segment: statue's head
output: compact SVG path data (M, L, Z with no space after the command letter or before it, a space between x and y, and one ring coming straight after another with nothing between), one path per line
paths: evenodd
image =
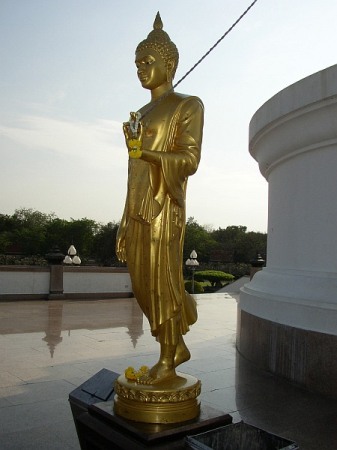
M146 39L139 43L136 49L136 54L144 51L145 50L154 50L161 56L165 63L166 67L170 67L170 74L173 80L177 68L179 59L179 55L178 50L176 46L171 40L168 34L163 30L163 24L159 12L158 12L155 19L153 26L153 30L149 34Z

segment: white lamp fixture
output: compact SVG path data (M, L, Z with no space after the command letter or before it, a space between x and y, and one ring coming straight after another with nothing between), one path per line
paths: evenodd
M197 266L199 266L199 262L197 260L197 253L194 249L190 254L190 258L186 260L185 264L192 272L192 294L194 294L194 271L195 271Z
M77 253L76 249L74 245L71 245L68 250L68 254L66 256L63 261L64 265L65 264L71 265L69 264L79 265L81 264L81 260Z

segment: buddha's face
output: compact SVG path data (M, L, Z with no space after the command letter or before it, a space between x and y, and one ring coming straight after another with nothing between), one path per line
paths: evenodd
M135 61L137 69L137 74L140 81L143 87L150 90L153 90L167 83L167 68L164 60L160 54L156 50L149 48L143 49L137 52Z

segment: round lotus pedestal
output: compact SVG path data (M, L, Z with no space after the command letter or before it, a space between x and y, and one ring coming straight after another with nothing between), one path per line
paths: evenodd
M166 423L178 423L187 421L198 417L200 410L200 403L197 398L201 391L201 382L194 377L178 372L176 377L164 381L160 383L151 385L141 384L134 381L127 380L125 376L121 375L116 381L115 386L114 412L118 415L126 419L139 422L163 424Z

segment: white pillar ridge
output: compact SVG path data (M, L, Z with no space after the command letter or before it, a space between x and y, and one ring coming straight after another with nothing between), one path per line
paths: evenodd
M240 305L241 309L258 317L298 328L337 335L337 64L301 80L278 93L261 107L252 118L250 125L250 153L258 161L261 173L269 183L268 242L267 253L267 267L256 274L251 282L245 285L241 292Z

